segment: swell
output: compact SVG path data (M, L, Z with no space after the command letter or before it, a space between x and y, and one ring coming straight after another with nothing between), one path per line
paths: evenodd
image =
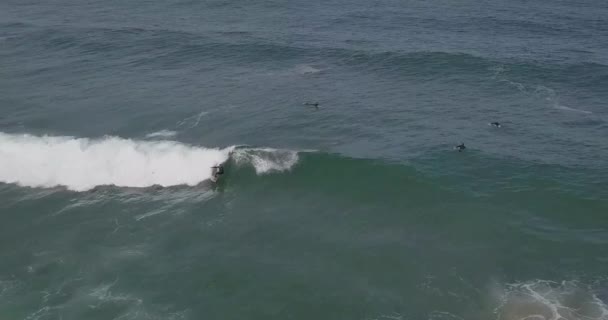
M595 210L606 206L607 175L600 169L576 168L530 162L517 159L498 158L478 152L456 153L450 151L424 155L406 162L391 162L381 159L352 158L337 154L318 152L303 152L288 154L282 151L272 149L265 153L256 153L257 160L239 161L239 157L232 156L228 163L229 167L225 183L236 188L257 188L269 190L296 190L329 194L357 201L363 197L401 201L405 195L420 200L432 202L435 197L481 199L503 203L507 206L517 200L531 201L535 198L547 203L558 202L571 209L582 206ZM245 148L242 152L250 158L254 149Z
M576 244L608 245L607 223L608 191L606 171L548 165L494 157L474 151L460 153L451 151L429 154L409 162L390 162L380 159L352 158L337 154L313 151L301 151L235 146L220 149L189 145L174 141L149 141L110 137L95 139L8 134L0 133L0 182L19 186L52 189L60 187L74 191L85 191L104 186L113 186L111 194L120 195L134 188L146 195L155 193L145 188L156 186L184 186L188 198L198 202L217 191L236 201L264 206L274 203L290 203L297 200L312 208L320 204L327 204L339 210L354 210L364 208L399 217L403 223L413 223L420 219L434 224L480 226L489 219L514 232L520 232L528 238L550 241L572 240ZM211 176L210 167L224 162L226 171L217 184L212 185L205 183ZM180 193L170 187L166 192L171 199ZM6 191L16 191L8 185Z
M349 199L354 202L373 200L379 197L383 199L399 199L401 195L411 192L424 193L423 190L430 190L436 188L433 183L420 178L414 168L396 163L392 164L381 160L351 158L336 154L317 152L299 152L297 163L278 174L276 170L267 171L265 175L260 176L257 169L251 166L251 162L230 161L225 184L238 189L248 189L253 188L267 192L280 192L287 191L294 194L303 193L311 193L320 194L338 199ZM270 160L263 155L263 159Z
M608 83L608 66L594 62L578 62L574 63L511 58L505 59L482 57L459 52L417 51L380 51L341 47L337 44L332 47L314 47L283 43L256 38L249 34L217 32L203 34L179 30L131 28L52 27L35 27L18 23L9 23L11 36L5 40L7 48L12 47L15 53L38 54L61 53L79 56L83 59L96 58L108 59L121 66L140 67L176 67L212 61L228 61L232 63L269 63L299 61L303 59L326 59L338 65L375 71L430 78L453 75L492 75L492 67L501 66L508 70L510 76L529 78L552 82L565 82L582 86L603 87Z
M568 167L493 156L472 150L462 154L449 151L426 153L404 162L392 162L382 159L351 158L343 155L323 152L237 146L222 148L208 148L167 140L158 140L158 136L169 137L172 132L158 132L148 136L151 140L136 140L111 136L95 139L60 136L0 133L0 181L38 187L68 186L75 190L86 190L99 185L111 185L133 187L184 185L195 185L211 177L210 167L219 163L228 163L227 181L231 184L255 184L273 180L277 188L296 187L346 191L356 186L363 191L389 193L394 189L413 188L437 188L471 194L478 197L520 193L563 192L582 199L602 199L605 195L606 168Z
M513 159L496 158L482 153L469 152L465 154L450 151L427 155L409 162L390 162L380 159L349 158L342 155L320 152L299 152L295 162L290 162L286 151L274 151L269 153L257 153L261 162L273 163L275 168L261 172L254 161L238 161L234 156L228 161L226 177L220 183L221 189L237 197L252 198L259 202L279 202L285 199L300 199L312 207L319 203L343 204L347 209L363 207L381 211L385 214L405 214L399 218L412 223L411 219L441 219L443 223L465 224L470 227L488 219L509 225L501 228L549 241L569 239L577 243L608 245L607 218L604 213L608 210L608 185L605 171L534 163ZM254 149L243 148L242 152L249 155Z

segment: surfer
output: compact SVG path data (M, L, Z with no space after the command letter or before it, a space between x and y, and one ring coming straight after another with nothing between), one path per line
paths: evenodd
M307 106L312 106L316 108L317 109L319 109L319 104L318 102L310 103L312 102L307 102L303 104Z
M498 122L491 122L490 125L495 127L500 128L501 126L502 125Z
M467 148L465 147L464 143L462 143L460 144L456 146L455 145L455 149L459 150L457 151L460 152L461 152Z
M224 169L222 165L220 163L220 165L212 167L213 171L213 175L214 179L218 179L220 175L224 174Z

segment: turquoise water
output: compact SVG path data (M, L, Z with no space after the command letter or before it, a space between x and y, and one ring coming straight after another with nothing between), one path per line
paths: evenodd
M105 2L60 0L49 2L8 0L0 3L0 319L393 319L608 320L608 6L600 1L446 1L304 2L153 1ZM217 184L210 183L211 166L224 162L227 172ZM462 142L468 147L463 153L452 148ZM319 102L319 110L304 103ZM487 125L499 120L500 129Z

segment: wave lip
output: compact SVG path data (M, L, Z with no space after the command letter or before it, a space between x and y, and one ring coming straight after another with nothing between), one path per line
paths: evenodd
M107 137L100 139L23 135L0 133L0 182L9 183L30 187L53 187L62 186L74 191L85 191L101 185L112 185L120 187L147 187L156 185L165 186L185 185L194 186L211 177L210 167L227 160L233 148L215 149L192 146L172 141L140 141L115 137Z
M234 150L233 158L236 163L240 165L245 164L249 164L253 166L257 174L263 174L273 172L281 172L290 170L299 160L298 152L290 150L280 150L269 148L244 148L240 149L238 148Z

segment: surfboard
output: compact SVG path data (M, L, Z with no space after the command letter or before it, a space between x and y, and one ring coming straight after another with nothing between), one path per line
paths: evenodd
M217 168L212 168L211 171L211 175L210 180L215 183L216 182L218 181L219 177L217 174L216 176Z

